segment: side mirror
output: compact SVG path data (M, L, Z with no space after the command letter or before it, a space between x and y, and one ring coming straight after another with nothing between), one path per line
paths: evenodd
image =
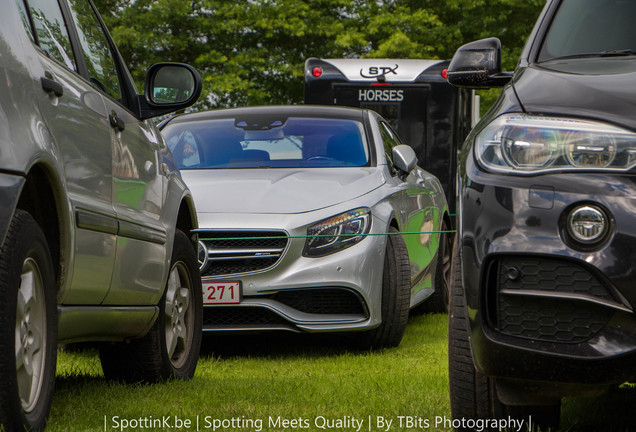
M406 145L399 145L394 147L392 151L393 163L396 168L403 172L407 174L411 172L415 167L418 161L416 155L414 151L410 146Z
M456 52L451 61L447 71L447 80L453 85L458 87L475 88L481 88L502 87L509 82L512 77L512 73L502 73L501 60L501 43L499 39L495 38L489 38L472 42L461 46Z
M196 102L202 91L202 81L197 71L192 67L186 64L176 63L159 63L150 67L146 76L144 96L140 96L140 118L143 120L187 108Z

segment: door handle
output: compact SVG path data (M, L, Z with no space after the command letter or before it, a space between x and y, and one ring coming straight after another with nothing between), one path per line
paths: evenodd
M41 77L41 84L44 91L48 93L53 93L55 96L60 97L63 95L63 87L60 83L49 77L45 76L46 77Z
M119 118L116 113L113 112L113 113L109 115L109 119L111 127L112 127L118 131L121 132L125 129L125 125L124 121Z

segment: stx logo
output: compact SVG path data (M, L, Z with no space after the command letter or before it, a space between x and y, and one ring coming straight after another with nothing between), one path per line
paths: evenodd
M397 75L396 71L398 67L397 63L393 68L389 67L379 67L373 66L368 68L368 72L369 73L365 74L363 69L360 70L360 75L365 78L375 78L379 76L383 76L390 73Z

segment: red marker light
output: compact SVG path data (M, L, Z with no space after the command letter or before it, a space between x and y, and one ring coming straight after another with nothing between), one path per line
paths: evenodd
M321 77L323 72L322 68L318 67L314 67L312 71L312 75L317 78Z
M447 79L447 70L446 68L442 70L441 75L444 79Z

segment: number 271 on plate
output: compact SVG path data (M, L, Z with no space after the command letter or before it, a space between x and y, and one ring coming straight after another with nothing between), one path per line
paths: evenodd
M241 299L241 284L237 281L230 282L205 282L202 284L203 288L203 305L222 304L233 304L240 303Z

